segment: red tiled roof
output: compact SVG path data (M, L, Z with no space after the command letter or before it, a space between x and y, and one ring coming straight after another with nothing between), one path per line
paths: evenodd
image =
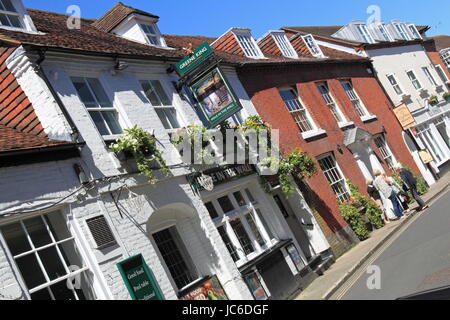
M438 35L431 38L434 40L437 51L440 51L444 49L450 48L450 36L446 35Z
M154 18L159 19L159 17L155 15L146 12L129 6L127 6L120 2L119 2L105 14L91 25L95 27L101 31L105 32L109 32L112 30L131 14L138 14Z
M1 124L0 125L0 152L14 151L35 149L63 145L69 145L74 144L68 142L51 140L45 137L37 136L33 134L21 132L12 128L7 127Z

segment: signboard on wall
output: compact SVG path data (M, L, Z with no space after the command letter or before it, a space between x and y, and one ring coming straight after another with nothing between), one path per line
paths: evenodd
M191 71L209 56L214 53L208 43L205 42L196 49L195 49L193 53L180 61L176 65L176 70L179 75L182 76L190 72Z
M163 299L152 276L150 271L142 256L143 255L137 255L119 263L117 265L127 288L133 300L163 300Z
M401 104L401 105L393 109L395 115L405 131L416 125L417 123L407 106L406 104Z
M269 298L268 297L265 290L260 281L257 273L256 272L252 272L252 273L245 275L245 281L252 294L256 301L257 300L266 300Z
M419 155L423 163L426 164L430 163L434 161L433 157L429 151L427 150L421 150L420 152L419 150Z
M218 276L214 276L204 281L195 288L191 290L186 294L181 297L181 300L229 300L220 282L217 277Z

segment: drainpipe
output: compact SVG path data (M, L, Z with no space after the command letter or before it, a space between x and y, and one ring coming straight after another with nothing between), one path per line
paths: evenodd
M40 77L43 79L47 87L50 91L53 97L69 124L71 131L70 135L71 135L73 141L79 142L79 132L72 118L68 112L65 106L54 89L47 76L43 70L42 64L46 58L45 53L47 52L41 49L42 50L38 50L39 58L35 61L36 67L35 69Z

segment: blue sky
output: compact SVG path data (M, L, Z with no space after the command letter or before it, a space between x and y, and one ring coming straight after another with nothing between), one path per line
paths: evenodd
M365 12L370 5L378 5L381 10L381 19L385 21L397 19L431 27L427 35L450 34L450 0L429 0L425 1L409 0L327 0L323 1L313 0L224 0L122 0L123 3L157 15L161 17L159 25L162 33L170 34L189 35L219 36L231 27L244 27L252 29L254 37L258 38L268 30L277 29L281 26L336 25L341 25L356 19L366 20L370 16ZM112 0L23 0L26 7L62 13L66 13L67 7L74 4L80 6L82 17L91 18L98 18L117 2Z

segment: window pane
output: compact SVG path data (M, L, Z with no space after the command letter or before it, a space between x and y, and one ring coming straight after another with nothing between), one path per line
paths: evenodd
M1 25L7 26L11 26L9 21L7 17L7 15L1 14L0 15L0 21Z
M80 254L73 240L72 240L58 245L64 260L67 266L76 266L81 268L84 267Z
M210 202L206 203L205 205L212 219L214 219L218 217L219 216L212 203Z
M16 12L17 12L10 0L2 0L1 3L5 11Z
M106 126L105 121L101 115L101 112L90 111L89 113L93 120L95 125L102 136L105 135L110 135L110 133Z
M48 232L47 231L46 227L43 222L41 216L35 218L29 219L23 221L34 245L36 249L37 248L44 246L51 243L52 241Z
M263 225L265 230L268 235L270 239L274 239L275 238L273 233L265 219L264 216L260 210L261 209L256 209L256 212L259 219Z
M246 194L249 200L252 204L256 203L256 202L252 194L249 189L245 189Z
M155 108L155 110L165 129L172 129L171 123L170 123L168 118L167 117L165 111L164 113L164 109L161 109Z
M227 213L234 210L235 209L233 206L233 205L228 196L224 196L224 197L218 199L219 204L221 207L224 213Z
M12 255L15 256L22 253L30 251L31 247L28 241L20 223L16 223L2 227L1 231L10 250Z
M112 134L121 134L122 132L122 130L118 121L116 112L110 111L106 112L102 112L102 114Z
M11 24L13 27L22 28L19 18L17 16L13 16L12 15L8 16L9 19Z
M75 295L74 297L73 291L67 288L67 283L65 279L64 281L58 282L58 283L51 286L50 288L55 298L55 300L76 300Z
M242 207L247 205L244 198L243 197L240 191L233 193L234 196L239 206Z
M55 247L51 247L38 252L39 256L50 279L50 280L54 280L59 278L67 274Z
M165 92L161 84L158 80L150 80L151 84L155 90L161 101L163 105L168 106L172 105L171 104L171 102Z
M236 219L230 222L230 224L234 231L243 249L245 254L248 255L253 252L255 251L255 250L247 233L240 219Z
M162 122L165 129L172 129L179 128L180 126L176 117L176 112L174 109L170 108L166 108L162 109L158 108L155 108L156 113L157 112L158 116Z
M95 78L88 78L85 80L87 80L97 100L101 107L107 108L111 108L113 106L112 105L103 88L99 80Z
M43 274L39 265L36 257L33 253L24 257L16 259L16 263L19 269L27 287L31 289L35 288L43 284L47 281L46 280Z
M260 246L264 246L266 244L264 239L261 234L256 224L255 219L252 213L250 213L246 215L246 219L257 241Z
M54 212L56 213L51 213L44 216L44 218L49 226L51 230L52 234L56 240L56 241L60 241L72 237L68 229L65 221L63 217L60 212Z
M239 259L239 257L237 253L236 248L232 243L224 227L223 226L219 226L218 229L220 235L228 250L231 255L234 262L238 261Z
M153 107L154 106L162 106L162 103L160 102L158 97L155 92L153 88L148 81L141 81L141 84L146 95Z
M85 105L88 108L93 108L98 107L98 106L95 100L88 87L83 78L79 78L74 77L72 80L75 87L81 100Z
M47 288L46 288L44 289L43 289L30 295L32 301L33 300L53 300Z

